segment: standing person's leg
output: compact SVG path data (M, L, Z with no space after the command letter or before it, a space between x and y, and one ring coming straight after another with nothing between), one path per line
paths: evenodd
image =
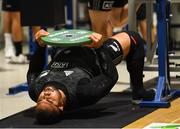
M127 23L128 17L128 8L127 6L128 0L116 0L113 5L113 7L111 11L110 17L112 25L113 25L113 29L115 27L121 27Z
M14 44L16 51L16 56L18 56L23 53L22 43L23 41L23 36L22 32L23 34L20 18L20 12L16 11L17 12L12 12L12 36Z
M139 29L142 36L145 41L147 40L147 28L146 13L146 5L145 4L141 4L137 12L137 17Z
M13 45L11 33L11 16L8 6L9 8L9 5L8 0L3 0L2 3L2 12L3 10L2 14L3 30L4 38L5 46L4 50L6 59L8 59L5 61L9 62L10 59L15 56L14 46Z
M137 13L137 17L139 29L142 36L145 41L147 41L147 25L146 10L146 4L141 4L141 5L138 10ZM152 35L151 33L152 37L151 36L152 45L155 41L156 33L156 28L155 30L156 26L153 21L152 26ZM153 18L154 20L154 15Z
M113 34L108 34L107 30L106 29L109 25L110 24L109 20L109 16L110 12L103 11L89 10L90 19L91 19L92 30L97 33L99 33L103 35L103 37L108 37L112 35Z
M14 0L12 1L11 2L12 8L11 12L12 26L11 30L12 28L12 37L16 52L16 56L13 58L11 62L14 63L27 63L28 61L27 62L27 57L23 55L23 44L22 46L23 40L23 30L21 25L20 6L20 0Z
M94 32L102 34L103 38L102 41L103 41L108 37L112 36L112 28L113 30L110 20L110 11L112 8L112 6L114 2L114 0L89 0L88 2L89 14L91 22L92 28L92 29Z
M140 32L144 40L147 41L147 23L146 19L139 21L139 26Z
M125 26L128 22L128 0L115 0L115 1L112 8L110 17L112 26L114 27L112 28L118 27L118 28L120 27L121 28ZM139 3L137 3L136 7L136 11L138 10L141 4Z

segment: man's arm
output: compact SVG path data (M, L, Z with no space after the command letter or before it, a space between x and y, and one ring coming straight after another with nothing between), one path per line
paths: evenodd
M45 54L46 49L46 45L41 41L41 37L43 36L47 36L49 34L48 32L44 30L42 30L38 31L35 35L35 39L37 42L37 49L30 59L29 69L28 70L27 77L29 84L31 81L31 80L36 78L42 71L44 67L46 55L45 56L46 52Z
M37 75L41 72L42 72L43 68L44 68L45 60L45 54L46 48L45 47L41 47L39 45L36 51L32 56L30 59L30 62L28 71L27 75L28 75L32 74Z
M45 53L46 49L45 47L41 47L39 45L36 51L32 57L31 56L29 67L27 74L28 89L29 95L30 96L32 100L36 101L37 97L37 94L35 88L35 80L37 77L42 71L44 67L45 61Z
M41 42L41 37L44 36L48 35L49 33L43 30L38 31L35 35L35 39L37 42L37 48L35 52L30 58L29 68L27 73L27 77L28 89L29 95L33 101L36 101L37 99L37 93L36 88L35 81L39 74L43 71L45 62L46 60L46 54L45 56L46 52L45 53L46 49L46 45Z

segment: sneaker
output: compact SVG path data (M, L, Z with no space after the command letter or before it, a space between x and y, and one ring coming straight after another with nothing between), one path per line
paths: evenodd
M27 57L22 54L18 55L20 56L15 56L10 59L9 63L14 64L26 64L30 62L28 60Z
M155 95L156 93L156 89L144 89L139 92L139 93L132 95L132 103L134 104L138 104L142 101L150 101L154 100Z

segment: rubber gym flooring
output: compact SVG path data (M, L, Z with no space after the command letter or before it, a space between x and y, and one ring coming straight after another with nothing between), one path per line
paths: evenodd
M140 108L139 106L133 105L132 106L131 100L130 93L126 92L125 93L121 93L113 92L115 93L111 93L96 104L94 105L79 109L66 112L65 113L62 120L57 123L55 123L51 125L40 125L36 122L33 114L35 108L31 108L16 114L0 121L0 127L3 128L27 128L42 127L71 128L121 128L148 114L155 110L155 108Z
M62 120L58 122L51 125L40 125L36 122L33 114L34 110L34 108L33 107L1 120L0 123L0 127L3 128L36 128L34 127L40 128L44 127L61 128L142 128L151 123L156 122L160 122L175 123L180 122L180 116L179 118L180 108L180 99L173 100L170 108L140 108L140 107L136 105L132 105L131 100L131 93L127 91L125 91L120 93L118 92L112 92L107 96L97 103L97 104L79 109L66 112L65 113ZM145 83L146 86L149 86L156 85L157 78L153 78ZM176 83L171 85L174 87L172 88L176 88L180 85ZM176 80L178 80L176 78L172 78L172 83Z

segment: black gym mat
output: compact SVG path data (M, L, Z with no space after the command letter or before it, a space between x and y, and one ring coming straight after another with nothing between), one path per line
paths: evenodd
M77 110L69 111L64 114L64 118L59 122L51 125L40 125L35 121L34 114L34 109L33 107L9 117L4 119L0 121L0 127L3 128L44 128L42 127L51 128L121 128L127 125L148 114L155 110L155 108L140 108L140 107L136 105L132 105L131 100L131 95L129 92L117 93L113 92L115 93L111 93L96 104L91 106L85 107Z

